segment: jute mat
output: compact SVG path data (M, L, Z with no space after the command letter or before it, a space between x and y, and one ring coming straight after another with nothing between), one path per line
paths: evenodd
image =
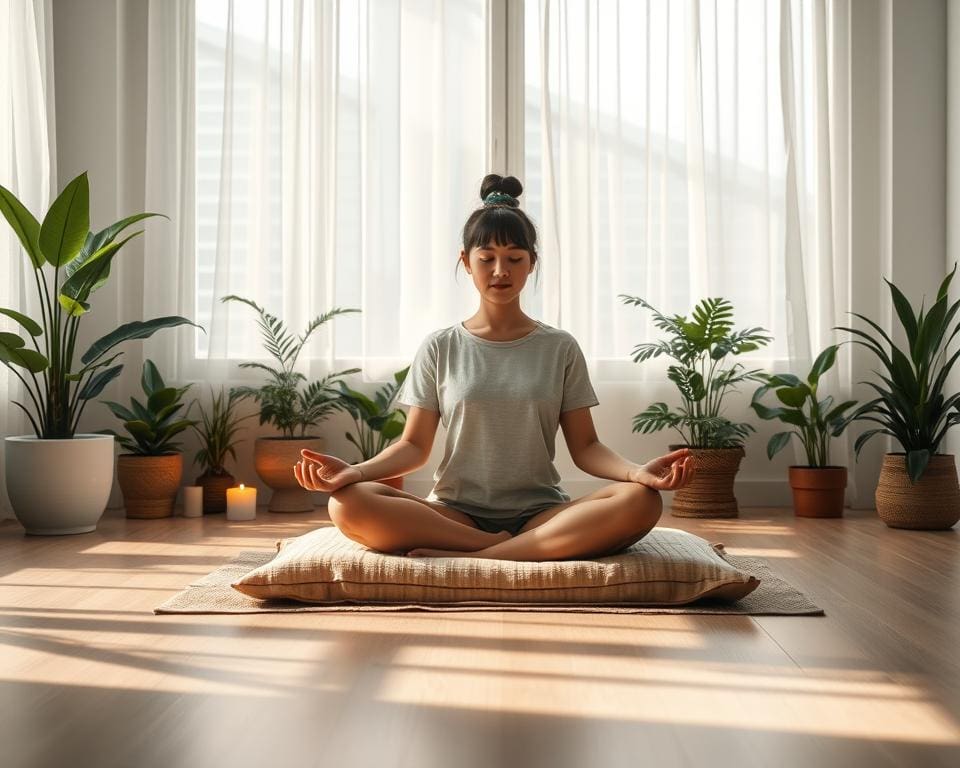
M732 565L757 577L762 582L755 590L741 600L730 603L704 600L682 606L535 604L501 603L459 603L454 605L382 603L349 604L345 603L315 605L286 600L260 600L246 596L231 587L230 583L271 560L277 553L273 550L244 550L233 560L199 579L155 609L154 614L221 614L354 611L526 611L552 612L682 614L772 615L824 615L823 611L804 594L772 572L763 559L725 554L725 559Z

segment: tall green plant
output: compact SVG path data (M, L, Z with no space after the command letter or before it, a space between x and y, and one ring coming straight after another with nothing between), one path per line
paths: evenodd
M669 427L679 433L685 445L700 448L721 448L740 447L749 433L756 430L748 423L734 423L722 415L722 404L726 395L743 381L760 381L761 370L747 370L740 362L724 369L723 364L727 357L755 350L773 340L763 328L757 327L733 331L733 305L724 298L705 298L694 309L690 319L683 315L665 316L642 298L620 295L624 303L637 305L652 311L656 327L668 333L669 339L637 345L633 351L633 361L639 363L664 354L677 362L667 368L667 376L677 387L683 404L675 412L664 402L654 403L634 418L633 432L652 433Z
M129 216L96 233L89 231L89 192L87 174L81 174L64 187L40 223L11 191L0 185L0 210L17 236L32 268L41 308L40 322L12 309L0 308L0 313L14 319L29 336L29 342L16 333L0 332L0 359L23 384L33 409L13 401L26 415L39 439L72 439L85 406L122 372L123 364L111 365L123 352L105 358L105 354L124 341L149 338L158 330L186 324L201 327L183 317L173 316L126 323L94 342L80 358L83 367L74 370L75 347L80 321L91 308L89 296L108 280L111 264L123 246L143 230L116 241L121 232L138 221L163 214L141 213Z
M269 377L268 382L260 387L240 386L231 390L242 398L252 397L260 406L260 425L270 422L287 438L306 437L306 429L328 417L336 409L340 394L333 386L341 376L360 372L359 367L333 373L300 389L307 380L303 374L294 370L299 353L314 332L335 316L361 310L336 308L312 320L302 335L295 337L286 328L283 322L251 300L234 295L222 297L221 302L242 302L257 311L264 349L277 362L277 367L252 362L239 364L241 368L253 368L265 371Z
M409 366L394 374L394 383L388 383L376 392L373 400L361 393L350 388L342 382L338 382L341 392L339 407L349 413L354 420L357 430L357 438L349 432L345 434L347 440L353 443L360 452L362 461L368 460L379 454L385 447L402 434L406 420L406 415L402 410L393 408L395 399L409 371Z
M215 394L211 386L211 403L209 411L196 399L200 413L200 425L192 427L202 443L194 458L194 462L199 464L203 472L218 475L228 474L225 465L228 454L236 461L237 457L234 446L244 441L234 439L243 420L257 415L235 416L235 406L243 399L239 393L232 391L226 394L221 386L219 393Z
M894 437L904 449L907 472L915 484L924 474L931 456L936 454L949 429L960 421L960 393L945 393L948 377L960 353L960 348L948 357L949 344L960 330L960 322L952 324L960 306L960 301L948 302L948 289L957 269L956 265L941 283L935 302L926 313L922 303L916 314L907 298L892 282L886 279L897 318L908 343L903 351L877 323L856 312L849 313L868 324L876 333L845 327L838 328L855 336L854 342L870 350L881 362L883 371L874 371L884 385L865 381L879 396L860 406L848 419L876 422L882 426L865 431L855 442L856 455L874 435L884 434Z

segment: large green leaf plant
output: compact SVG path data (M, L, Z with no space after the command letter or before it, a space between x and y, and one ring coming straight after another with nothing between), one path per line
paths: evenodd
M377 455L389 444L403 433L406 421L406 414L401 410L394 407L395 400L409 372L409 366L393 374L395 380L388 383L374 394L373 399L349 387L344 382L337 382L341 392L339 408L346 411L352 416L357 428L357 437L348 431L344 436L359 450L362 462L371 459Z
M316 425L338 409L340 394L334 387L341 376L360 372L359 367L332 373L319 380L307 383L307 377L294 369L299 354L313 333L336 315L361 311L357 309L334 309L313 319L300 336L294 336L281 320L250 299L234 295L222 297L221 302L240 302L256 310L264 349L277 362L275 367L255 362L240 363L240 367L258 369L267 373L269 381L259 387L245 386L234 387L231 391L241 399L252 398L260 405L259 420L260 426L269 422L281 431L283 437L290 439L307 437L307 427Z
M908 345L902 350L877 323L859 313L850 313L870 326L874 332L848 327L838 328L855 335L854 342L870 350L880 361L883 370L875 371L882 383L864 382L879 395L858 408L848 419L874 422L881 426L861 433L854 446L858 457L863 445L878 433L894 437L904 449L907 472L914 483L921 479L932 456L936 454L949 429L960 421L960 393L946 392L949 375L960 354L960 349L949 355L948 346L960 330L960 322L954 323L960 304L960 300L951 303L948 299L949 286L958 268L954 267L941 283L934 303L926 313L922 302L916 314L909 301L897 286L885 279L890 291L895 313Z
M678 432L685 446L708 449L741 447L749 433L755 431L751 424L733 422L723 415L722 407L725 396L744 381L761 381L761 369L747 370L740 362L724 368L727 357L756 350L773 340L762 327L753 327L735 331L732 323L733 305L724 298L707 298L698 303L689 318L683 315L665 316L642 298L620 294L624 303L640 306L652 312L655 326L668 334L668 339L636 345L633 351L633 361L638 363L664 355L676 361L667 368L667 376L677 387L681 400L680 408L673 410L664 402L656 402L634 417L633 431L647 434L669 428Z
M115 362L122 352L106 357L120 342L148 338L160 329L186 325L201 327L183 317L171 316L125 323L93 343L80 358L81 367L74 366L76 340L81 319L91 310L90 296L109 278L111 264L123 246L143 231L139 230L117 241L117 237L133 223L162 214L140 213L125 218L95 233L89 230L89 192L86 172L67 183L40 223L12 192L0 184L0 210L17 236L33 270L41 311L39 321L13 309L0 308L0 313L16 321L28 337L0 331L0 359L23 384L33 408L14 402L27 416L38 439L73 439L85 405L119 375L124 365Z

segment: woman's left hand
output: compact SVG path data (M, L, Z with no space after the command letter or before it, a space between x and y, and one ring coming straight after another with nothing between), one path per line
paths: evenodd
M629 479L659 491L675 491L690 483L695 473L693 458L687 448L683 448L652 460L631 472Z

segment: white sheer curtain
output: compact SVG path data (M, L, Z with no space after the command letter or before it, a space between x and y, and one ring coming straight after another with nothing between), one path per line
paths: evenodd
M846 324L849 263L846 160L848 131L847 5L823 0L690 0L686 2L528 0L525 10L525 174L528 209L540 223L544 243L543 288L539 306L544 321L571 331L580 341L597 381L647 380L644 403L672 393L654 361L637 366L627 357L635 344L659 335L647 311L621 304L617 294L640 295L666 313L688 313L701 298L720 295L734 302L736 326L764 326L776 340L742 361L769 370L805 373L821 347L838 340L831 327ZM852 386L847 354L824 383L837 397L848 396ZM744 398L731 398L731 418L757 423ZM850 463L848 442L834 445L835 463Z
M145 258L145 315L182 314L198 319L208 334L181 333L174 348L167 339L148 342L148 354L181 379L243 379L236 362L264 358L253 310L240 304L222 304L219 298L232 293L255 300L300 334L310 319L335 307L363 309L331 320L302 357L303 371L312 377L353 366L363 368L365 380L383 380L408 363L419 342L428 332L462 318L465 302L477 302L470 280L454 279L460 227L478 201L479 184L487 170L487 3L483 0L419 0L348 2L249 1L151 2L147 189L149 208L174 215L173 226L147 232L146 248L175 254L169 259Z
M50 0L0 0L0 148L0 183L15 194L34 215L41 219L56 191L53 71L52 19ZM0 307L17 310L33 317L40 317L33 272L13 231L3 219L0 223L0 246L3 252L4 267L0 281ZM13 401L23 402L29 408L23 386L6 366L0 366L0 437L31 433L32 429L26 417ZM0 517L13 517L6 492L4 469L4 445L0 438ZM5 316L0 316L0 331L22 333L20 326Z

